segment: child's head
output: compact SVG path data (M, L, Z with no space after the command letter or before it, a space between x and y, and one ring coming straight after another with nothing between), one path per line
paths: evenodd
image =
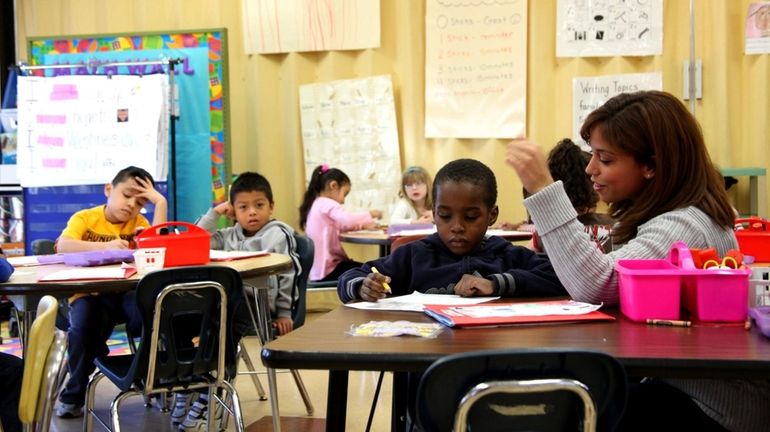
M107 199L107 203L105 207L105 216L108 221L115 224L124 223L136 217L147 202L147 199L139 196L140 192L137 188L140 186L137 182L137 178L144 180L154 186L154 180L150 174L144 169L133 166L129 166L119 171L113 179L111 183L106 184L104 188L104 192Z
M581 129L581 137L592 146L592 159L585 169L602 201L610 203L611 215L620 222L613 232L616 243L623 243L634 237L638 226L664 212L695 205L721 226L732 226L733 214L727 198L722 177L711 161L698 122L677 97L661 91L641 91L617 95L589 114Z
M550 152L548 158L548 168L553 179L562 181L566 192L573 206L579 215L590 212L597 206L598 196L594 190L593 185L585 170L591 158L591 154L584 151L569 139L562 139Z
M334 168L330 168L325 164L318 166L314 169L302 202L300 209L300 226L304 229L307 221L307 217L314 201L320 195L330 198L344 205L345 198L350 191L352 185L348 176L341 170Z
M399 197L408 199L413 208L417 209L414 203L424 200L424 206L427 210L432 208L432 201L430 193L432 186L431 178L427 171L423 168L418 166L411 166L404 171L402 175L401 189L399 192Z
M265 226L272 218L274 207L273 195L270 183L265 177L257 173L251 172L244 172L238 176L231 186L230 193L230 202L233 208L235 219L242 228L245 236L252 236Z
M467 159L458 159L443 166L436 175L432 189L434 200L433 214L439 236L444 244L456 255L463 256L472 252L481 244L488 226L494 224L498 215L498 209L496 205L497 187L494 173L485 165L477 160Z

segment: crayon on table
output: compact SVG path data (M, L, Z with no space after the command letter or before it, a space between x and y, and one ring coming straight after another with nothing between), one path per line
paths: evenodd
M685 327L691 327L691 321L674 320L652 319L647 319L646 322L649 325L660 325L664 326Z
M392 294L392 291L388 283L387 282L383 282L382 284L386 291L388 293ZM380 274L380 273L376 268L372 266L371 268L373 273L375 273Z

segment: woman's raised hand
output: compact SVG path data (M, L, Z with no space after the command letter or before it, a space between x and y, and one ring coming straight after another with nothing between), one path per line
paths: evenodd
M518 138L511 141L508 145L506 163L514 169L519 177L524 188L532 195L554 182L548 169L546 157L540 146L525 138Z

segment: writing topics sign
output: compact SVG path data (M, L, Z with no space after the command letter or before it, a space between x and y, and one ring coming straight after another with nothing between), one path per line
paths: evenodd
M662 73L657 72L653 73L644 73L613 75L594 77L577 77L573 79L573 140L587 150L588 145L580 136L580 129L586 118L591 112L603 104L612 97L619 94L644 90L662 90Z

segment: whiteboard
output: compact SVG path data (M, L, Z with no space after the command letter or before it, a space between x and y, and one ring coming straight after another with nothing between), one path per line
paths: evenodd
M120 169L132 165L144 168L158 181L165 181L167 176L168 112L168 76L164 74L142 76L96 76L18 77L18 137L17 162L21 187L34 187L103 184L110 181Z

